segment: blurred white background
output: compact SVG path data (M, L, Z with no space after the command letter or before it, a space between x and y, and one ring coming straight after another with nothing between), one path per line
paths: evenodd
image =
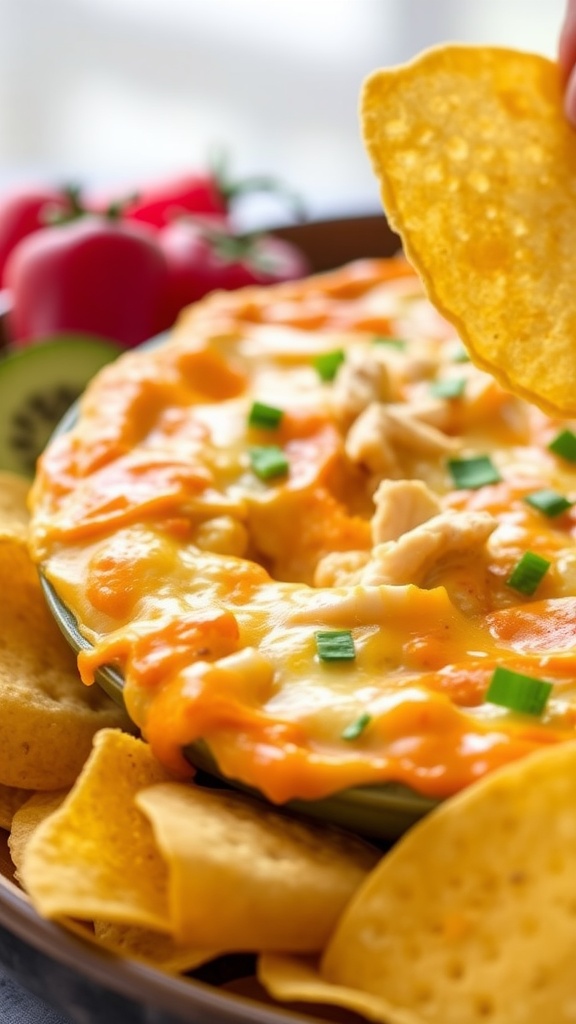
M275 173L300 192L315 215L379 209L378 192L359 137L357 104L362 80L374 68L403 61L424 47L447 39L512 45L554 56L565 0L0 0L0 181L34 177L89 183L129 183L206 165L210 152L225 148L237 174ZM255 216L273 221L279 217L274 207L260 207Z

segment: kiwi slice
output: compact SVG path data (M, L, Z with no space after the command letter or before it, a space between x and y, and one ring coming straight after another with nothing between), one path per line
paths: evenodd
M88 382L101 367L118 356L122 349L112 343L80 334L66 334L49 338L0 359L0 470L8 470L29 477L33 476L37 459L66 411L82 393Z

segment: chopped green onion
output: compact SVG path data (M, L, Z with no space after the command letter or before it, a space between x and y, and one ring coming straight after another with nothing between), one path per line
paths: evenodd
M481 455L468 458L448 460L448 467L456 487L464 489L476 489L488 484L499 482L502 477L488 455Z
M349 741L355 740L361 735L372 720L372 716L367 713L362 713L356 720L351 723L342 731L341 736L342 739Z
M548 446L550 451L571 462L576 462L576 434L568 428L559 433L556 437Z
M356 654L354 642L351 631L347 630L335 630L331 631L320 631L315 633L315 637L318 656L321 660L326 661L354 660Z
M516 672L499 665L495 670L485 696L485 701L506 707L512 710L537 716L541 715L545 708L553 688L552 683Z
M266 429L274 429L278 427L283 417L283 410L277 408L257 401L256 400L253 404L249 414L248 421L249 425Z
M465 390L466 384L465 378L443 378L435 381L431 383L430 388L431 393L436 397L440 398L453 399L462 397Z
M454 362L464 363L465 362L470 362L470 356L468 352L464 346L460 344L454 351L452 358Z
M376 336L372 339L374 344L382 344L400 350L404 350L407 344L406 340L397 337L381 336Z
M253 471L261 480L266 481L279 476L283 476L287 474L289 467L288 459L282 449L276 445L267 445L265 446L251 446L249 449L249 455L251 466Z
M550 561L530 551L526 551L523 555L513 570L506 582L508 586L521 593L529 596L534 594L544 576L550 567Z
M524 501L531 506L551 518L559 515L571 508L574 503L561 494L549 488L544 488L525 496Z
M314 367L322 380L326 382L330 382L334 379L339 368L345 359L344 351L340 349L318 355L314 360Z

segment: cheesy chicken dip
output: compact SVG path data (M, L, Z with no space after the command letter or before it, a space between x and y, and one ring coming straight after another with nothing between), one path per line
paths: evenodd
M497 766L576 735L576 432L508 392L469 361L458 337L428 302L410 265L400 259L361 261L297 283L213 295L185 312L167 342L123 355L98 375L84 396L76 426L52 442L42 458L32 494L34 556L64 603L72 610L91 646L78 657L82 678L89 684L102 665L121 671L127 708L160 760L175 771L187 771L186 746L204 740L223 774L259 789L273 802L319 798L359 784L401 782L424 795L445 798Z

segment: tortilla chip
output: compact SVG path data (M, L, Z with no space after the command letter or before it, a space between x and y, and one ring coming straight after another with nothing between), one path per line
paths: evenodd
M311 958L265 954L258 958L257 972L258 979L268 993L279 1002L320 1004L334 1006L353 1011L372 1021L381 1022L381 1024L423 1024L422 1019L410 1012L390 1005L384 999L356 989L331 984L322 977L317 960Z
M502 384L553 413L576 415L576 246L576 135L563 114L563 82L559 66L543 57L502 48L448 45L428 50L408 64L373 73L364 84L361 107L364 142L380 184L383 204L391 224L400 235L407 255L422 278L429 296L443 315L455 325L477 364L495 375Z
M11 827L14 815L21 806L34 795L35 790L28 790L17 787L0 785L0 827L8 831Z
M24 791L25 799L22 804L14 813L8 843L11 858L17 873L22 863L25 849L40 824L52 813L60 807L68 791L60 790L61 791L41 792L34 794Z
M211 950L201 950L194 946L177 944L171 936L147 929L122 925L117 923L94 921L94 933L98 943L118 954L141 961L171 974L177 974L190 971L218 957L221 953Z
M40 913L49 918L73 917L88 920L102 919L169 932L167 867L157 848L150 823L134 804L135 794L141 789L166 780L169 776L153 757L146 743L121 731L106 729L96 735L93 751L75 785L61 807L39 826L28 842L18 875Z
M323 949L346 903L377 861L380 853L361 841L328 826L296 820L242 795L204 790L199 787L178 783L169 783L141 791L136 798L138 806L149 817L170 870L170 912L175 934L182 941L193 941L202 946L237 951L315 951Z
M128 716L107 697L98 686L86 687L79 679L75 657L48 611L35 568L24 546L20 542L0 536L0 784L34 790L64 789L73 783L90 751L94 732L105 726L132 728Z
M323 980L347 988L356 988L391 1007L412 1012L429 1024L472 1024L489 1019L492 1024L542 1024L545 1020L560 1024L574 1019L574 950L576 946L576 742L550 747L495 772L448 801L412 828L381 861L346 909L320 964Z

